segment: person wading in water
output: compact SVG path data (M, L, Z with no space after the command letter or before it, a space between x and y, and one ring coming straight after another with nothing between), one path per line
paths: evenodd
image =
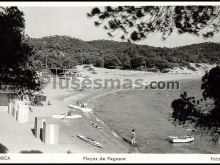
M133 128L131 135L131 142L133 146L136 142L135 141L136 136L135 131Z

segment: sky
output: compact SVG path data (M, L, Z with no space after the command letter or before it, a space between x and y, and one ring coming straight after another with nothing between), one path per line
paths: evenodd
M85 6L81 7L80 6L70 7L29 7L31 6L21 7L20 5L19 9L24 12L25 22L25 33L34 38L39 38L52 35L65 35L81 39L85 41L98 40L100 39L122 41L118 38L120 37L112 38L108 36L106 31L101 27L95 27L93 21L94 23L94 18L88 18L86 14L91 11L92 7ZM184 34L180 35L174 32L167 40L163 41L160 34L154 34L149 37L141 42L137 42L137 44L148 45L158 47L173 47L187 45L204 42L220 42L220 33L216 34L212 39L203 39L202 37L198 37L188 34Z

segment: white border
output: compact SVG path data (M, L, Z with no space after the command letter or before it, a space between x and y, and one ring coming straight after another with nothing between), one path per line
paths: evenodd
M81 154L1 154L0 157L0 163L219 163L220 161L220 154L165 154L90 154L83 153ZM122 158L126 160L123 160L113 161L112 157L113 158ZM101 160L101 158L105 158L105 160Z
M136 154L99 154L83 153L81 154L0 154L0 163L220 163L220 154L140 154L142 153ZM210 2L205 2L88 2L30 2L0 2L0 6L11 6L34 7L77 7L100 6L107 6L107 5L111 6L128 5L141 6L146 5L159 6L163 6L172 5L170 6L179 5L220 5L220 2ZM108 157L117 158L125 158L125 161L114 161L108 160ZM95 161L84 160L84 157L97 158L97 160ZM100 160L101 157L106 158L105 162Z
M157 6L164 6L171 5L169 6L180 5L220 5L220 2L209 2L211 1L203 2L163 2L165 1L157 2L119 2L121 1L115 2L111 2L111 1L109 2L0 2L0 6L22 6L26 7L30 6L49 7L71 7L88 6L108 6L106 5L113 6L125 5L134 6L142 6L146 5Z

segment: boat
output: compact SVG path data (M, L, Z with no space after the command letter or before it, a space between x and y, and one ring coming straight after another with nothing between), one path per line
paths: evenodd
M98 147L101 148L103 147L100 143L91 138L85 136L79 135L77 135L77 137L86 142L90 144Z
M72 104L68 105L68 107L78 110L80 110L84 112L91 112L93 110L87 107L83 107L75 105L70 105Z
M168 136L168 140L173 143L188 143L193 141L194 140L194 136L189 135L187 136Z
M70 116L63 114L59 115L52 115L52 118L65 119L75 119L82 118L82 116L80 115L74 114L76 115L68 115Z
M188 131L197 132L197 130L193 128L187 128L186 130Z

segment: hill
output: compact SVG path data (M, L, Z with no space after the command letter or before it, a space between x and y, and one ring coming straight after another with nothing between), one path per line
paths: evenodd
M109 68L134 69L136 70L151 69L163 71L163 70L168 68L179 67L188 67L189 69L193 69L189 63L206 63L211 64L215 63L220 64L220 43L213 43L209 42L184 46L180 47L172 48L165 48L155 47L144 45L138 45L126 42L122 42L103 40L85 41L67 36L49 36L38 39L30 38L28 43L34 48L34 55L32 60L34 65L38 68L45 68L45 65L52 67L71 68L79 64L94 64L95 66Z

